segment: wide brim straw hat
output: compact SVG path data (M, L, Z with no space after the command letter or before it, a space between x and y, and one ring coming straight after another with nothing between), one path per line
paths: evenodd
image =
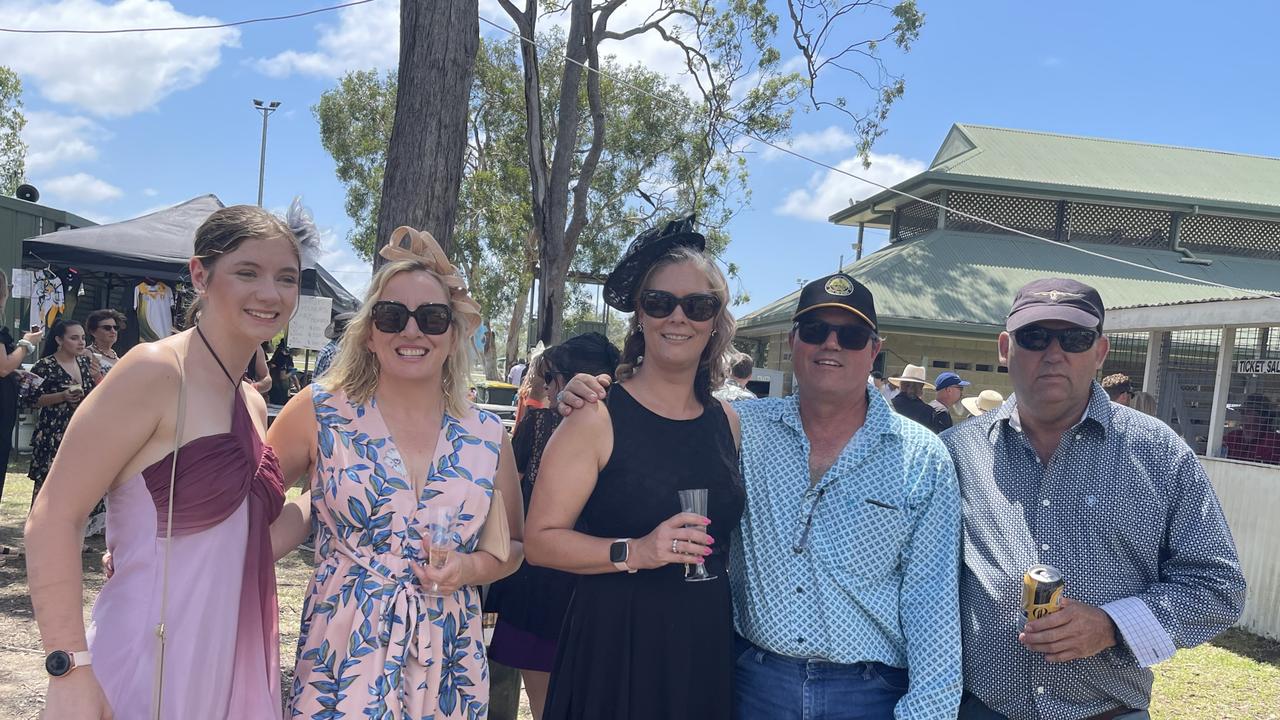
M999 408L1004 403L1004 398L1002 394L994 390L984 390L976 396L966 397L961 399L962 406L972 415L976 417Z
M935 389L934 385L928 382L926 377L925 370L922 366L908 364L904 369L900 376L887 379L893 386L898 387L900 382L911 382L918 383L931 390Z

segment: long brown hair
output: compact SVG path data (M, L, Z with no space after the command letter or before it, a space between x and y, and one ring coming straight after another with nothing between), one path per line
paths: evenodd
M216 210L196 230L193 258L198 259L212 275L220 256L234 251L247 240L254 239L281 238L289 241L301 267L301 251L296 237L284 222L273 214L256 206L236 205ZM189 303L185 316L186 327L193 326L202 306L201 297L197 296Z
M735 328L735 322L728 308L728 287L726 278L711 259L691 247L681 246L672 249L655 261L637 284L633 296L637 297L648 288L653 275L661 268L672 265L690 263L702 271L712 288L712 292L721 302L721 307L713 322L713 331L701 355L694 382L694 394L698 401L705 405L713 401L711 393L724 382L725 370L723 355L731 345ZM640 312L637 308L630 318L628 330L615 376L620 382L631 378L643 361L645 344L643 332L640 328Z

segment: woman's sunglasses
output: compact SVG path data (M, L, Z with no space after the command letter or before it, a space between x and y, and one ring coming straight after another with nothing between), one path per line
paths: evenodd
M678 305L689 320L700 322L710 320L716 316L721 307L721 301L715 295L699 293L678 297L668 292L657 290L647 290L641 294L639 306L647 316L660 319L670 316Z
M796 328L798 338L803 342L813 345L820 345L825 343L831 332L835 332L840 346L847 350L862 350L875 335L874 331L864 325L835 325L817 320L809 319L797 321Z
M438 303L422 304L412 311L404 304L393 301L379 301L373 305L371 315L374 327L383 333L398 333L406 329L410 316L414 318L420 331L428 335L440 335L447 332L451 324L452 313L449 305Z
M115 325L100 325L95 328L95 330L102 330L112 332L118 332L119 328Z
M1037 352L1046 350L1054 339L1057 339L1062 350L1068 353L1080 353L1089 350L1095 343L1099 335L1096 330L1085 328L1069 328L1055 330L1036 325L1030 325L1014 331L1014 339L1018 346L1024 349Z

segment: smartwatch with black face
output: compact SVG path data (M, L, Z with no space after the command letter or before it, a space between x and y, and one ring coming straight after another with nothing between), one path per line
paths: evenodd
M51 677L63 677L77 667L91 665L91 656L89 651L68 652L61 650L56 650L47 654L45 662L45 669Z
M619 570L634 574L637 570L630 567L627 563L629 556L629 538L618 539L611 543L609 553L610 562Z

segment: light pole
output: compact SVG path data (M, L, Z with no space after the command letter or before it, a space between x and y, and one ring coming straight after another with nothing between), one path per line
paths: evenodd
M263 189L265 170L265 158L268 116L276 110L281 105L280 101L271 101L267 103L254 98L253 103L255 108L262 112L263 119L262 128L260 159L260 165L257 204L261 208L263 204Z

